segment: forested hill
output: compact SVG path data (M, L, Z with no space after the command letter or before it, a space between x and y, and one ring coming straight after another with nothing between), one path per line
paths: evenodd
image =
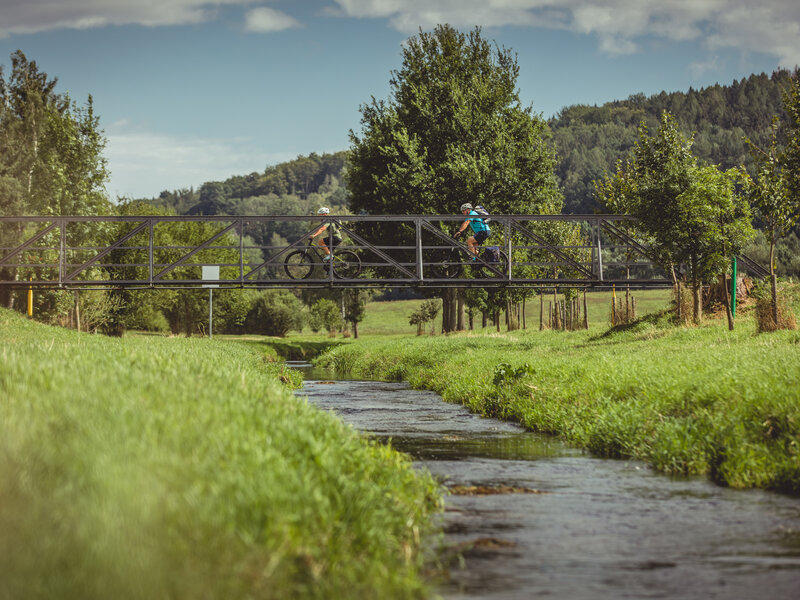
M751 163L746 137L763 147L767 147L773 115L785 118L782 93L791 77L790 71L780 70L769 76L765 74L751 76L728 86L716 85L698 90L690 88L688 92L662 93L649 97L639 94L624 100L597 106L576 105L565 108L550 123L559 159L558 171L565 197L564 213L593 213L597 207L593 199L593 181L614 170L616 161L627 155L638 137L638 125L644 121L652 133L657 129L661 113L666 110L673 115L686 135L694 134L694 153L701 159L724 168L742 165L750 167Z
M162 192L158 198L146 201L156 206L175 210L179 214L202 215L257 215L261 214L298 215L309 214L322 204L332 207L333 213L340 213L347 206L346 193L342 179L347 151L342 151L331 154L300 156L295 160L269 167L262 173L255 172L248 175L234 176L224 181L205 182L198 190L186 189Z
M549 122L559 158L558 174L565 197L564 211L570 213L593 213L597 207L593 199L593 181L612 171L617 160L628 154L638 136L638 126L643 120L654 133L664 109L674 115L686 135L694 133L694 152L702 159L725 168L751 163L745 136L766 147L773 115L785 118L782 91L792 73L783 70L769 74L754 75L726 86L718 85L686 92L661 93L650 97L641 94L599 106L575 105L565 108ZM321 205L329 205L334 213L343 211L347 203L343 177L347 151L329 154L301 156L292 161L269 167L263 172L231 177L223 182L207 182L197 190L166 191L149 203L174 210L180 214L309 214Z

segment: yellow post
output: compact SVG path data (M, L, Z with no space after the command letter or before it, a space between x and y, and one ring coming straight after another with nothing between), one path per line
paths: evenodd
M32 318L33 315L33 291L32 286L29 286L27 298L27 315ZM32 282L32 277L30 279Z
M615 285L612 284L612 326L616 326L616 300Z

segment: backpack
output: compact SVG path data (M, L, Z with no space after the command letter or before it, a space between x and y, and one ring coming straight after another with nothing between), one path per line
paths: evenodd
M485 248L482 257L484 261L491 264L500 262L500 248L497 246L489 246Z
M490 214L483 206L479 205L474 205L474 209L482 218L484 224L488 224L491 221Z

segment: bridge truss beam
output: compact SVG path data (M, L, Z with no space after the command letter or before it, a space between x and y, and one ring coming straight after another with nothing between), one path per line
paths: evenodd
M632 217L617 215L492 215L492 236L485 245L498 245L509 259L501 265L480 260L472 263L467 247L450 236L465 217L453 215L383 215L318 217L265 215L257 216L114 216L0 217L0 286L71 289L146 288L198 288L211 286L223 288L418 287L610 287L615 284L642 287L669 287L670 279L649 257L647 243L637 238ZM316 246L309 249L311 234L323 222L338 222L346 238L336 251L354 251L361 264L357 276L345 276L324 267L322 251ZM313 267L305 278L292 279L286 262L298 257L297 250L307 254ZM219 266L219 279L203 280L202 266ZM464 262L456 275L443 275L444 266ZM268 245L253 243L254 237L265 239L265 232L273 241ZM483 266L480 276L468 266Z

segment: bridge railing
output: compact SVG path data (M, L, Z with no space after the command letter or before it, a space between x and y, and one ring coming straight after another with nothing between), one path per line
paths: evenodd
M565 285L591 287L618 285L669 286L667 275L649 257L647 243L636 236L631 217L616 215L493 215L489 224L493 234L483 246L498 246L503 254L500 263L479 256L474 262L462 238L452 238L465 217L458 215L374 215L288 216L268 215L260 216L114 216L0 217L0 286L74 288L235 287L348 287L540 286ZM326 268L324 253L317 244L309 245L313 233L323 222L339 224L345 240L335 249L345 268ZM219 266L219 278L212 280L202 278L202 266Z

